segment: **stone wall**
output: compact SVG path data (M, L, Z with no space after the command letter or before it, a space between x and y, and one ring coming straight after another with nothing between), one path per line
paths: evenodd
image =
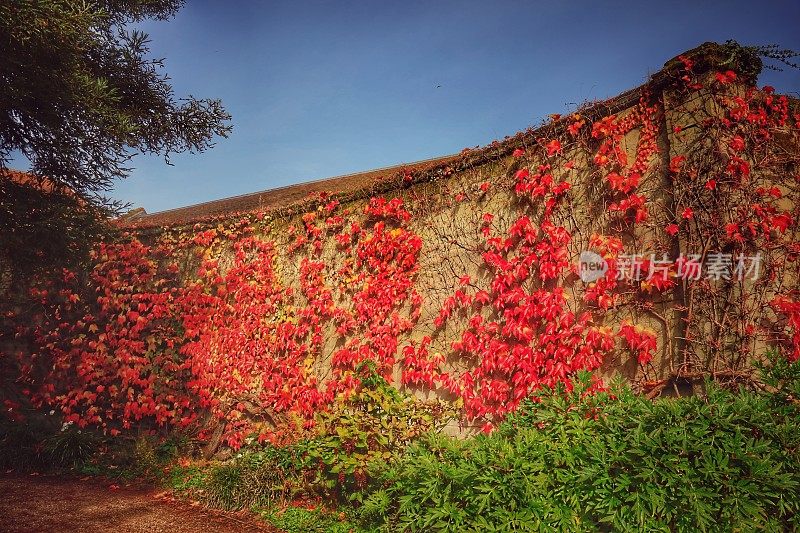
M439 159L124 220L125 239L148 246L138 250L161 271L177 273L178 286L152 281L146 290L174 300L181 333L188 332L186 354L210 376L208 396L230 410L257 412L271 420L304 404L307 413L347 387L356 363L369 358L392 382L420 397L456 400L467 414L453 431L496 420L539 387L566 380L584 368L607 380L621 375L647 395L690 393L706 376L728 384L752 384L752 364L771 346L792 357L798 352L797 238L800 129L797 102L753 87L761 63L746 50L709 44L671 60L644 85L608 101L586 104L571 114L482 148ZM604 259L608 273L589 283L579 277L580 253L592 252ZM126 303L140 287L122 277L95 292ZM759 275L739 279L733 274L739 258L760 257ZM675 262L696 253L706 269L696 281L683 275L690 265ZM631 279L623 274L633 256L655 262L639 265L652 279ZM708 262L730 259L729 276L710 276ZM129 337L129 320L139 329L147 318L127 312L118 322ZM161 326L145 338L154 346L161 342ZM93 342L97 326L80 337ZM193 329L186 316L205 319Z

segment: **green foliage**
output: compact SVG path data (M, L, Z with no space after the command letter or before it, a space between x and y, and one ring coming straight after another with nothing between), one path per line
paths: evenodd
M0 169L0 226L3 230L3 237L0 241L0 270L8 269L11 278L5 283L0 283L0 292L4 284L9 292L25 289L32 275L60 272L62 268L75 268L87 258L91 245L100 236L110 235L110 228L100 222L105 213L82 202L73 195L44 191L36 187L18 183L4 175ZM7 299L6 304L13 303Z
M298 444L294 447L303 459L302 467L312 473L311 484L324 496L360 501L362 488L368 483L368 473L373 462L382 465L391 463L408 446L420 436L437 430L456 415L456 409L451 405L440 400L425 402L401 393L389 384L368 365L359 369L363 374L361 387L348 398L337 401L331 409L318 415L317 425L318 435L312 439Z
M167 469L168 473L164 483L171 489L215 507L231 510L272 507L282 505L301 492L303 472L296 466L302 462L292 447L278 448L269 446L256 451L251 450L243 451L229 461L222 463L199 464L195 463L174 464Z
M85 197L110 188L114 180L126 176L129 170L124 166L133 152L163 154L206 150L216 135L226 136L230 130L229 117L218 100L176 99L166 74L162 72L163 60L151 58L146 34L130 28L131 24L150 19L166 20L172 17L183 3L178 0L128 0L124 2L52 0L19 1L1 0L0 5L0 41L4 44L0 58L0 79L4 80L3 97L0 101L0 169L12 151L20 151L31 161L33 173L70 188Z
M172 465L180 454L185 453L191 449L184 437L179 435L174 435L167 438L159 438L155 436L142 434L134 440L128 439L110 439L94 453L89 460L80 465L78 469L81 473L129 480L133 479L155 481L164 479L165 473L169 473L173 469Z
M784 530L797 528L800 499L800 434L797 430L800 414L796 403L781 401L781 393L727 392L707 384L707 396L650 401L619 385L611 393L583 394L589 380L584 376L570 394L561 389L542 393L541 402L529 402L494 434L461 441L432 435L411 446L401 460L382 472L360 510L362 521L393 531L651 531ZM793 390L797 385L796 363L788 379L781 390Z
M138 476L145 477L150 477L156 474L159 466L156 451L156 445L153 440L145 436L141 436L135 440L133 455L133 462L132 469L136 472Z
M175 465L169 469L169 473L165 481L166 486L182 494L193 494L207 486L207 471L198 465L181 466Z
M48 464L68 468L76 468L88 462L97 451L102 439L95 433L71 427L62 431L49 436L43 441L43 451L47 456Z
M373 464L382 465L391 464L418 436L434 431L455 414L454 408L445 402L422 402L403 394L392 387L368 366L359 369L363 377L361 387L349 397L339 399L331 410L318 414L315 436L281 448L268 445L244 450L228 462L211 466L201 472L175 468L169 482L174 489L186 492L212 505L227 509L258 508L276 508L300 497L324 497L329 499L359 502Z
M363 529L345 519L344 515L325 511L320 509L306 509L298 507L287 507L289 508L274 510L270 509L262 512L262 516L278 528L289 533L367 533L368 530Z
M161 59L151 59L147 35L129 26L147 19L169 20L184 2L177 0L75 1L67 0L0 0L0 80L4 81L0 103L0 227L4 230L0 247L0 287L15 287L36 271L56 267L56 272L82 258L84 250L106 232L103 223L111 211L117 211L123 206L102 196L116 181L129 175L128 161L137 153L159 154L168 159L170 154L203 151L211 147L216 136L226 137L231 130L230 117L219 100L175 97ZM41 182L21 188L6 167L12 155L21 153L31 164L30 173ZM10 283L2 279L7 270L13 275Z
M794 62L795 58L800 57L800 53L790 49L781 48L778 44L741 46L736 40L727 40L724 46L731 54L731 59L736 54L749 54L754 57L760 57L774 61L794 69L800 69L800 65ZM774 64L765 64L764 67L773 70L782 71L782 67Z
M10 469L18 471L57 471L65 469L83 468L97 452L102 443L102 438L94 432L82 430L74 427L69 427L62 430L54 429L51 424L37 418L32 418L22 425L18 422L0 421L0 469Z
M786 356L775 350L771 350L766 353L766 361L758 364L765 387L771 392L770 398L775 409L796 409L800 402L800 362L791 363Z
M242 497L247 497L246 493L241 489L242 469L241 465L234 463L226 463L215 467L208 473L208 481L206 494L205 498L207 503L212 506L227 510L233 510L245 507L245 503Z
M294 466L293 450L268 447L264 450L247 456L239 460L241 464L246 465L241 474L241 489L247 495L247 499L242 499L241 507L266 507L282 503L290 499L301 490L299 484L301 480Z
M234 510L257 507L268 507L287 501L299 491L302 474L295 466L299 461L291 448L280 448L266 447L263 451L241 453L232 461L212 466L201 476L196 472L188 477L193 480L189 483L183 482L190 488L193 495L214 506ZM175 489L188 488L173 485Z

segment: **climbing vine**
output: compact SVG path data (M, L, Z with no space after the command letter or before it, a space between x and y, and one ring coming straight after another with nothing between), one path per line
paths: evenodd
M489 429L542 388L569 382L581 370L597 370L594 387L603 388L602 373L622 368L641 389L657 392L677 381L710 376L723 382L746 383L749 365L762 346L778 346L792 360L800 359L800 317L798 221L800 114L787 97L748 86L733 67L699 72L692 57L680 57L671 69L669 86L644 88L634 103L612 113L599 106L552 119L552 124L487 147L484 163L455 172L449 164L426 183L423 171L403 170L396 193L346 200L340 195L318 194L300 204L297 213L280 219L267 210L153 230L122 228L116 238L97 245L87 268L35 280L24 305L4 311L18 345L3 356L14 361L18 384L34 406L59 410L66 424L99 427L113 436L139 425L158 431L181 429L209 439L217 428L229 446L237 449L250 439L286 442L313 428L318 414L361 391L365 362L390 384L451 399L463 409L463 420ZM598 262L599 276L584 279L577 260L585 250ZM475 154L465 150L460 161L474 161ZM700 96L710 105L693 105Z

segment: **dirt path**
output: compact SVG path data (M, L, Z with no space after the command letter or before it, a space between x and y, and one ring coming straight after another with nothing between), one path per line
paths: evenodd
M65 533L70 532L171 533L253 533L257 532L280 533L275 529L258 521L253 516L219 512L206 509L183 502L173 501L152 489L119 487L93 479L81 480L74 478L35 476L16 474L0 474L0 531L7 533Z

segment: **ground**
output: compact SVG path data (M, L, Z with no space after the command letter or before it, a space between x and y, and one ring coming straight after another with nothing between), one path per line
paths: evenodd
M102 482L95 479L85 479L14 474L1 474L0 482L0 531L8 533L37 533L98 532L113 531L123 533L231 533L280 532L249 515L213 511L187 502L177 501L152 488L118 486L112 482Z

